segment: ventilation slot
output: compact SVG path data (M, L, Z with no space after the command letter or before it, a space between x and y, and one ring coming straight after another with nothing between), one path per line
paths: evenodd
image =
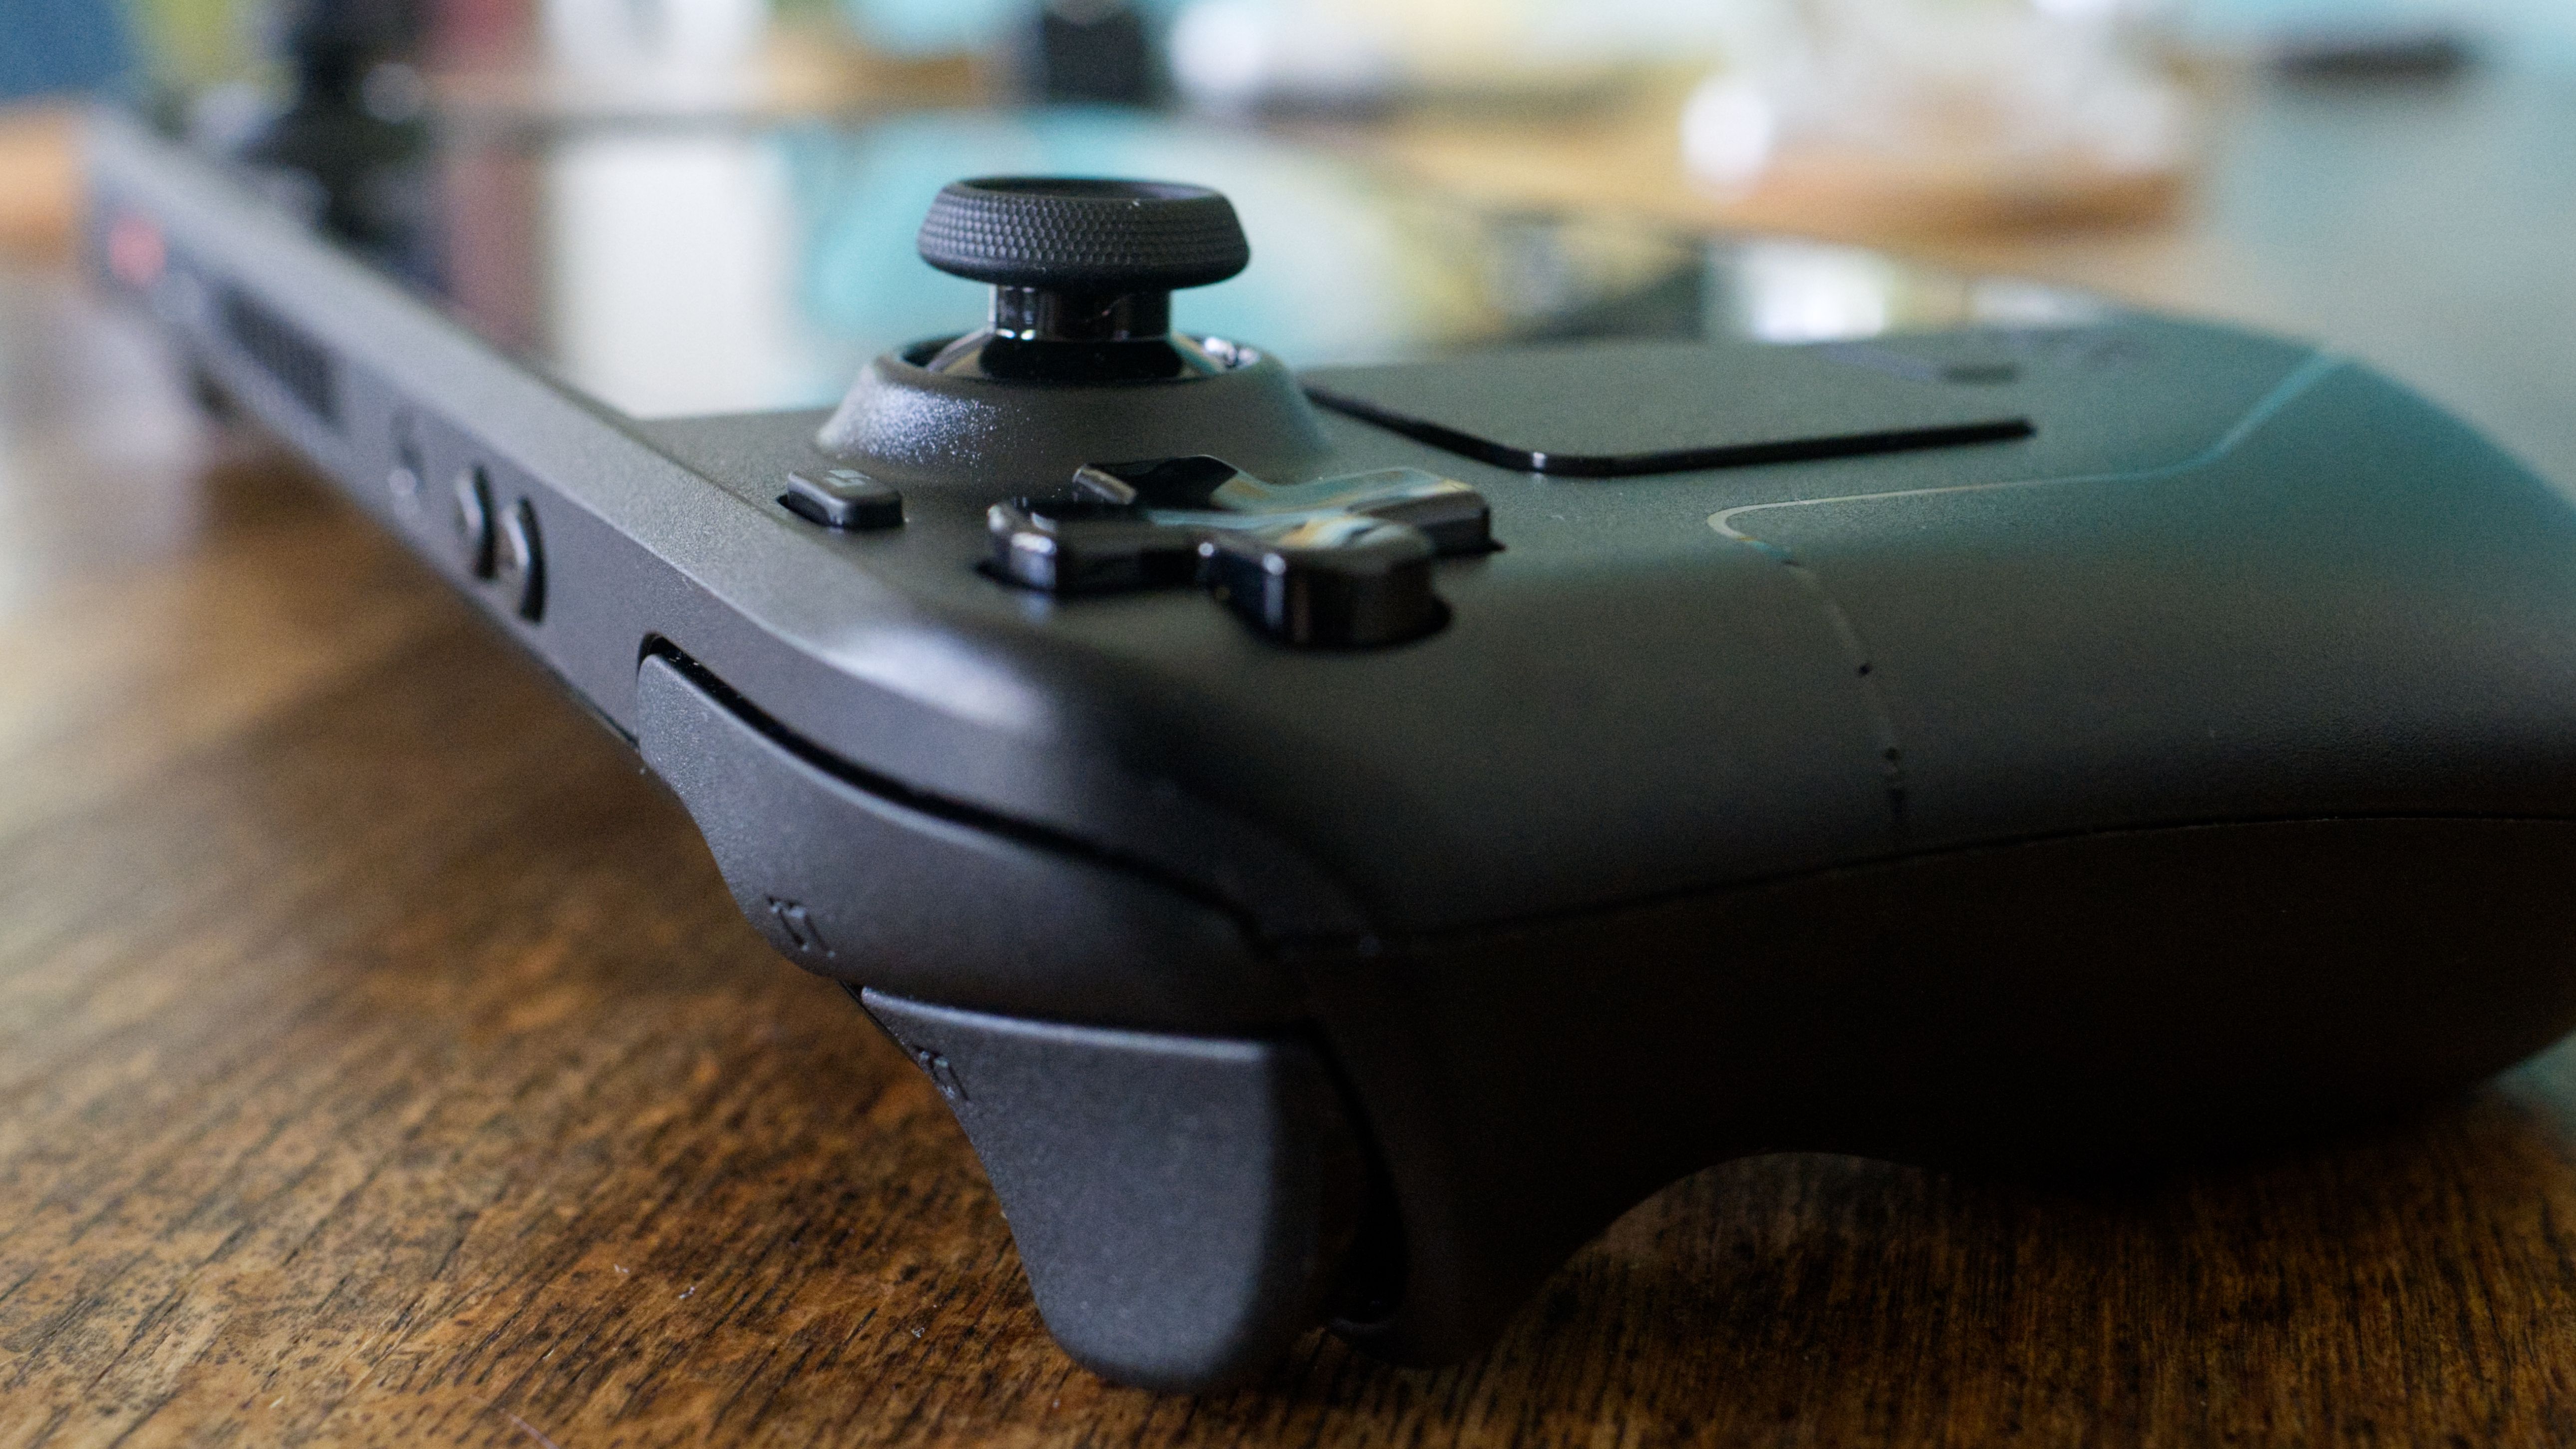
M237 288L227 288L222 298L221 319L229 339L249 358L321 420L336 428L340 422L335 373L329 352L299 328L281 318Z

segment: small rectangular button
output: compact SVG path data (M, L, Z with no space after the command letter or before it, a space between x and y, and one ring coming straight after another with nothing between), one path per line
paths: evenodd
M900 526L904 521L902 497L896 489L853 469L833 469L816 474L790 472L787 490L777 499L782 506L813 523L839 530L871 530Z

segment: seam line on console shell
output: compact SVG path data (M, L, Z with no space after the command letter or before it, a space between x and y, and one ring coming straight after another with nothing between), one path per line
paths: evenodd
M2226 455L2317 382L2344 365L2344 358L2316 352L2281 380L2210 447L2180 462L2137 472L1987 482L1741 505L1708 516L1707 525L1725 539L1754 548L1788 569L1818 605L1854 673L1875 734L1888 805L1891 837L1900 848L1907 835L1905 757L1889 702L1879 682L1867 641L1820 575L1785 546L1753 536L1733 526L1734 518L1759 511L2073 484L2151 481L2197 470Z

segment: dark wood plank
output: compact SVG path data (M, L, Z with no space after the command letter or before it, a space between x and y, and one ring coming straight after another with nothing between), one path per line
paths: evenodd
M0 278L0 1444L1554 1444L2562 1442L2576 1436L2576 1058L2563 1048L2460 1103L2287 1160L2088 1190L1969 1180L1852 1159L1787 1156L1712 1168L1641 1207L1553 1281L1492 1353L1444 1373L1393 1371L1319 1337L1267 1386L1199 1401L1112 1389L1067 1364L1044 1339L983 1179L935 1096L830 987L774 959L735 915L690 824L627 754L386 539L282 457L249 441L200 438L149 345L44 273Z

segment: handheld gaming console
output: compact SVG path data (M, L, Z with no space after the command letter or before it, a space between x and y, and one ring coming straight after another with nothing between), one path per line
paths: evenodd
M746 917L788 960L844 983L943 1094L989 1171L1047 1323L1069 1354L1114 1380L1191 1390L1243 1380L1318 1325L1405 1363L1473 1353L1572 1250L1661 1184L1730 1155L1811 1148L1947 1162L2132 1161L2264 1141L2410 1103L2492 1073L2576 1025L2567 882L2576 878L2576 507L2463 425L2368 369L2273 338L2138 314L1790 346L1686 340L1557 343L1307 372L1245 340L1173 331L1170 295L1241 269L1247 240L1224 196L1168 183L999 177L923 195L922 260L993 288L987 326L877 356L834 410L634 421L538 377L142 130L107 120L96 147L101 267L159 310L203 367L405 537L635 747L689 808Z

